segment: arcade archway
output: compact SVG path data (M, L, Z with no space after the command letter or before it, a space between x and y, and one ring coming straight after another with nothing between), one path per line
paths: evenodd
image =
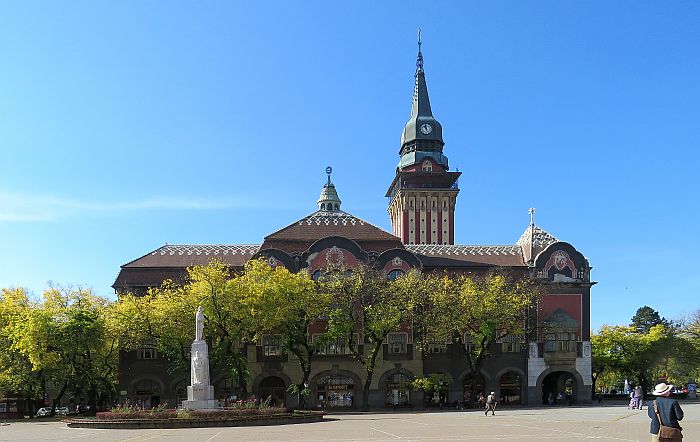
M501 401L502 405L520 405L522 402L522 377L518 372L512 371L508 371L501 376L499 386Z
M260 399L264 401L270 398L270 405L282 405L285 401L286 386L284 380L276 376L268 376L261 381L259 389L260 393Z
M546 375L542 381L542 403L552 405L565 403L572 404L575 400L578 389L578 383L574 375L565 371L555 371Z

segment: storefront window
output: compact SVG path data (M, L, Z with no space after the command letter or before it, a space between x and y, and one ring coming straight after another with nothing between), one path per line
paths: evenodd
M408 405L410 402L409 389L410 381L407 375L403 373L394 373L388 380L386 386L386 406L399 406Z
M335 375L328 375L320 378L317 382L317 398L318 402L323 408L352 407L354 398L354 383L353 379L347 376Z

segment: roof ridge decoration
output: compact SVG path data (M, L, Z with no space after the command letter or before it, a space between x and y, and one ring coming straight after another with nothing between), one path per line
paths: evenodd
M220 255L254 255L260 248L260 244L186 244L172 245L168 244L150 253L150 255L206 255L204 256L213 255L213 256Z
M521 254L521 247L518 245L459 245L437 244L413 244L405 246L407 250L416 253L432 255L445 255L443 256L466 255L470 256L479 255L510 255L515 256Z

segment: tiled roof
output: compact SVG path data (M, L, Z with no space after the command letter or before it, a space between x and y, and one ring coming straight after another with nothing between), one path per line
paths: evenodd
M443 266L447 267L476 265L501 266L524 266L521 247L518 245L444 245L423 244L419 245L405 245L406 249L416 254L426 267L438 267Z
M205 265L215 258L227 264L234 266L241 266L259 250L260 245L167 245L167 244L123 266L124 268L139 267L185 267L197 265Z
M341 236L359 242L367 251L380 251L395 247L403 247L399 238L368 222L344 211L319 211L310 214L299 220L267 236L261 248L280 248L292 251L304 251L314 242L320 239L331 236ZM290 247L282 247L281 243L290 243Z
M546 231L535 225L534 224L531 235L531 229L529 225L521 236L516 243L517 245L522 246L528 245L530 242L532 236L533 239L533 247L545 248L551 244L558 242L558 239Z
M446 245L426 244L414 245L406 245L407 249L414 253L433 256L448 256L467 255L471 256L480 255L520 255L520 247L516 245L488 245L484 246L480 245Z

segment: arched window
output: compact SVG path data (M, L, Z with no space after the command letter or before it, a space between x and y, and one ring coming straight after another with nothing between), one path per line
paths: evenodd
M339 210L339 208L338 204L335 204L334 206L334 210Z
M321 210L325 210L326 207L324 202L323 204L322 202L321 206Z
M401 269L392 269L387 275L387 279L391 281L393 281L404 275L406 273Z

